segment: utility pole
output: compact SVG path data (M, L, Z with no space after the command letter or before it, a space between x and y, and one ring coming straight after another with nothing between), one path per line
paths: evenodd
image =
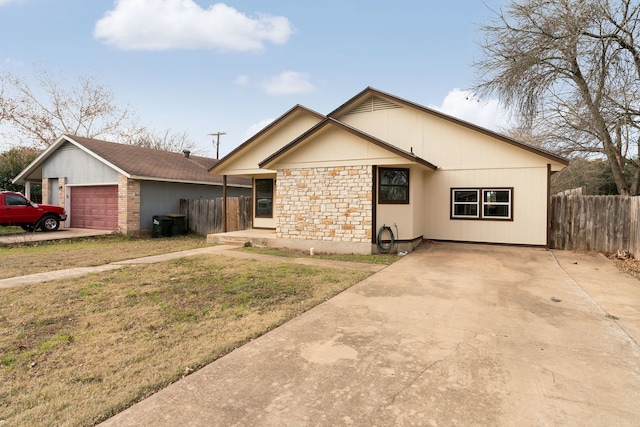
M214 133L211 133L207 135L212 136L218 137L217 138L214 142L214 143L216 147L216 159L219 159L219 152L220 136L222 135L226 135L226 132L218 132Z

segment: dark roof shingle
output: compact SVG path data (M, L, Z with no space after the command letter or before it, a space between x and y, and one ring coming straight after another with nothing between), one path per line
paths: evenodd
M73 141L85 148L106 162L128 174L132 178L179 182L208 183L222 184L222 176L210 174L208 170L214 166L219 160L205 157L191 155L187 157L181 153L165 151L70 135L65 135L66 139ZM252 186L250 179L229 176L228 185Z

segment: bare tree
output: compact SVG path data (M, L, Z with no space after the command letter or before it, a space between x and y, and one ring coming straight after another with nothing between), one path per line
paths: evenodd
M126 140L128 144L165 151L180 152L188 150L196 155L195 144L186 131L181 133L172 132L171 129L167 129L162 132L158 132L152 131L143 126L132 128L123 132L122 137Z
M61 135L66 134L102 139L168 151L181 151L195 146L186 132L174 134L169 128L160 134L140 124L138 116L127 107L119 107L111 91L91 77L80 77L69 86L63 78L54 78L50 72L44 70L37 73L37 85L32 88L22 78L10 73L0 74L0 126L0 136L16 145L31 146L41 149L45 148Z
M640 46L636 39L640 38L640 5L631 0L517 0L495 13L493 21L481 27L484 37L481 46L484 57L475 63L480 77L475 89L481 95L496 95L519 114L523 127L544 135L547 147L566 155L577 154L588 158L607 157L619 194L638 194L640 190L640 170L638 162L638 146L640 134Z
M69 134L92 138L117 139L121 131L128 126L133 114L128 108L120 108L115 104L112 92L89 77L79 77L75 85L67 87L62 78L54 78L48 71L40 71L37 76L37 88L32 89L23 79L10 73L0 74L0 118L9 128L2 133L6 139L10 139L21 145L32 145L39 148L44 148L62 134Z

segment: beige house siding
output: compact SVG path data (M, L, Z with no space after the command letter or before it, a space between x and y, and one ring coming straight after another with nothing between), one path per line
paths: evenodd
M304 143L287 153L286 157L280 159L269 167L278 169L297 168L345 166L376 165L391 165L399 162L410 163L409 161L401 158L388 150L376 145L357 136L331 126L327 127L310 138Z
M326 167L287 169L279 170L277 178L277 192L276 201L277 221L276 236L281 239L300 239L339 242L362 243L367 244L371 242L372 234L372 168L368 166L341 166L337 167Z
M541 245L546 245L547 215L547 164L551 164L551 170L561 170L565 165L552 161L479 131L416 109L403 107L368 112L340 115L339 120L402 149L412 152L439 167L435 172L423 171L421 175L412 170L410 206L398 207L387 205L378 205L378 226L398 224L399 239L406 239L421 236L430 239ZM463 220L450 218L450 189L461 187L479 188L488 187L504 187L513 188L513 221L497 220Z
M273 221L280 245L297 248L342 247L341 252L353 249L364 252L375 250L373 242L381 225L391 226L396 239L413 244L421 238L443 240L540 245L547 243L548 170L559 171L568 164L564 159L522 144L503 136L384 93L368 88L341 106L323 120L315 114L294 109L230 155L214 173L239 174L256 177L277 175ZM512 188L512 219L451 219L451 188ZM381 204L375 195L373 171L382 167L410 168L409 204Z
M288 119L281 125L261 135L250 145L236 153L234 157L229 160L221 170L215 172L220 174L252 176L275 173L275 171L266 169L260 169L257 165L269 156L318 123L319 119L315 116L307 114L298 114Z
M430 175L426 181L424 196L426 202L424 214L421 216L425 233L424 237L429 239L539 245L546 245L547 215L547 190L541 183L546 183L546 167L523 169L485 169L450 171L438 171ZM450 219L450 188L470 188L513 187L513 221L503 220Z
M537 167L551 163L553 170L561 170L564 166L559 163L554 162L481 132L424 112L405 107L355 114L347 114L340 117L341 121L405 150L410 151L443 169L466 169L514 167Z
M425 204L424 187L424 176L428 176L430 172L423 172L420 168L410 168L409 189L409 204L378 204L376 220L378 229L384 225L391 226L395 239L404 240L412 240L423 236L424 232L424 208ZM399 165L398 167L406 168L406 165ZM384 166L387 167L394 167L396 166Z

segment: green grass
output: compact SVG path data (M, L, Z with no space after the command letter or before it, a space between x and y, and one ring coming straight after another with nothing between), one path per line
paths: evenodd
M196 234L159 239L131 237L119 234L112 234L104 236L13 244L15 245L0 247L0 257L3 267L0 271L0 279L69 268L102 265L117 261L204 247L208 246L205 238Z
M0 426L94 425L188 374L348 288L372 274L366 271L312 266L293 263L238 259L211 255L185 258L150 265L128 266L117 270L70 279L0 290Z
M5 234L24 233L26 232L20 227L14 226L0 226L0 235Z

